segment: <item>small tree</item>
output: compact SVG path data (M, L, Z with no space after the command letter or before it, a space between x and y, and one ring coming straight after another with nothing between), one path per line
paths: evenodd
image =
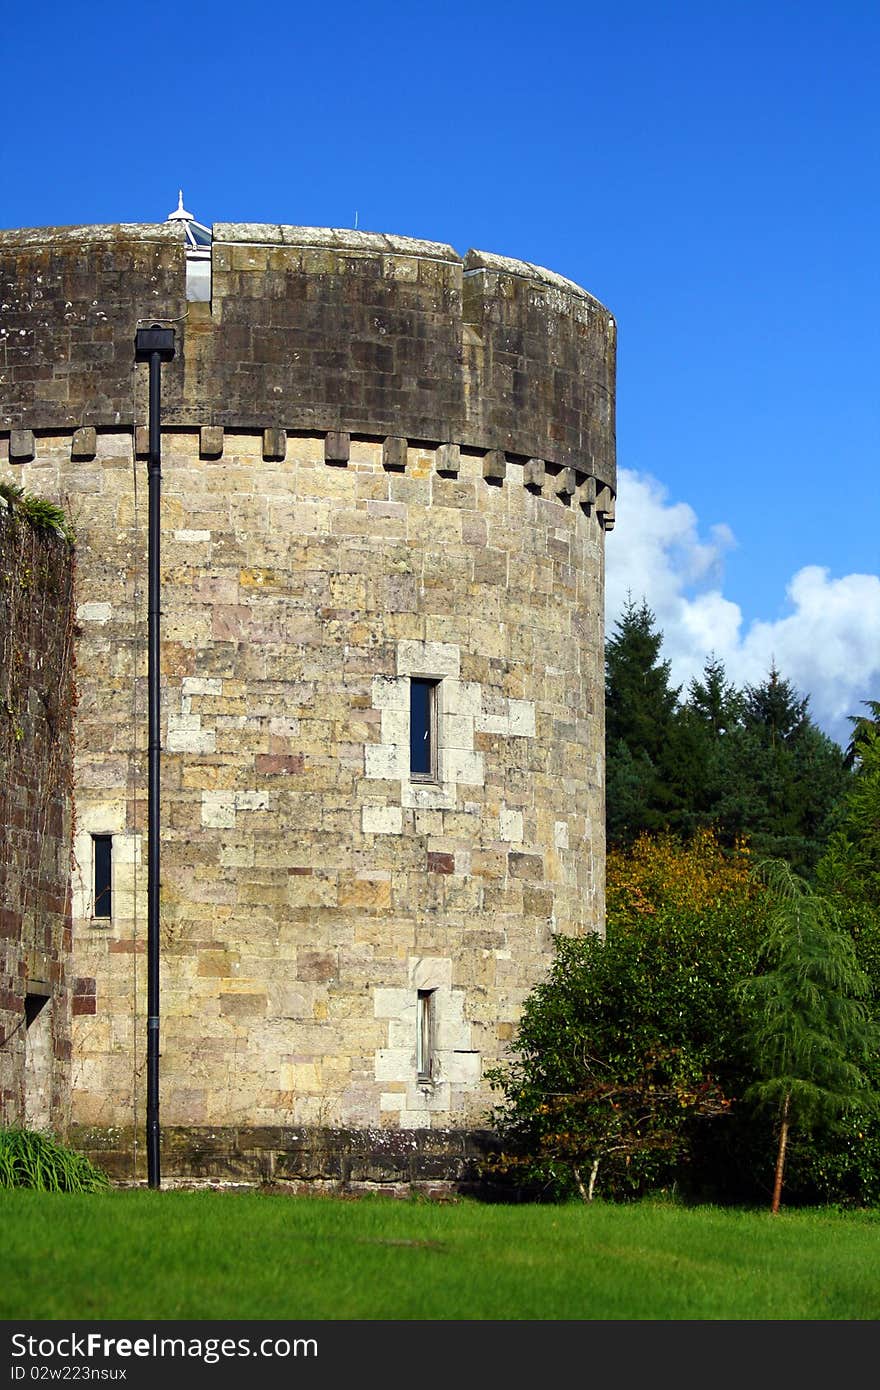
M858 964L851 939L841 926L835 908L781 861L768 861L758 869L773 896L765 952L766 970L742 983L742 998L751 1015L751 1039L760 1079L747 1090L745 1099L778 1109L778 1139L771 1212L779 1212L789 1131L795 1123L807 1130L835 1118L854 1102L876 1104L876 1096L863 1069L880 1040L876 1025L864 1000L870 993L870 981Z

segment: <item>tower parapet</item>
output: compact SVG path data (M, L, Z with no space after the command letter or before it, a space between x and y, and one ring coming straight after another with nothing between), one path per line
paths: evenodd
M131 344L137 324L156 317L179 328L183 348L167 371L163 413L165 424L348 431L507 452L522 459L537 457L615 490L614 421L615 324L607 309L571 281L527 263L471 250L463 259L447 245L399 237L328 229L219 223L213 229L210 302L187 302L184 229L168 223L155 226L117 226L0 232L0 282L3 294L2 349L8 374L0 408L0 428L49 430L71 426L126 427L143 418L143 402L133 388Z

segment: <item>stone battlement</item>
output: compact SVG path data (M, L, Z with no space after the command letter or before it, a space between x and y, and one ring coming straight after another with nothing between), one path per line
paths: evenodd
M481 477L486 485L520 484L533 494L569 506L576 505L588 516L594 513L605 531L613 530L615 518L614 493L580 468L558 467L535 458L525 460L500 450L475 450L452 443L435 446L417 445L402 437L329 430L324 436L311 431L290 431L269 426L260 433L260 453L265 464L295 463L304 447L309 457L323 457L324 463L335 468L364 469L367 459L387 472L455 479L462 474L462 460L477 460L467 466L468 477ZM54 431L0 430L0 462L16 465L57 457L59 440ZM64 449L72 463L87 463L114 449L116 431L86 426L71 431L65 438ZM197 452L200 459L219 464L228 448L236 449L240 436L254 433L215 426L201 426L197 432ZM148 458L148 427L138 426L134 429L136 459ZM166 437L193 435L187 426L165 431Z

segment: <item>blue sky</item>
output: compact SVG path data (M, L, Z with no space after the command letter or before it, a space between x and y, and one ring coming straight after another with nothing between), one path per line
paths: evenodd
M608 621L613 624L629 588L653 606L678 680L688 680L713 650L737 681L760 679L772 660L806 694L821 725L842 741L861 699L880 698L880 406L878 402L880 65L880 5L843 0L836 4L620 0L612 6L587 3L364 4L183 6L162 0L138 6L95 3L18 8L5 17L6 100L0 138L3 174L0 226L164 220L183 187L186 206L203 222L237 220L351 227L425 237L531 260L573 278L601 300L618 319L618 525L608 539Z

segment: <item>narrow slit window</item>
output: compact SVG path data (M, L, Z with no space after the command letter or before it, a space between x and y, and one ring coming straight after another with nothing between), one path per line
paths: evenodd
M437 716L438 690L439 681L412 677L410 684L410 775L414 780L438 781Z
M434 1080L434 1056L435 1008L435 990L419 990L417 996L417 1028L416 1051L418 1081L423 1082Z
M112 915L112 835L95 834L93 838L94 891L93 918L109 919Z

